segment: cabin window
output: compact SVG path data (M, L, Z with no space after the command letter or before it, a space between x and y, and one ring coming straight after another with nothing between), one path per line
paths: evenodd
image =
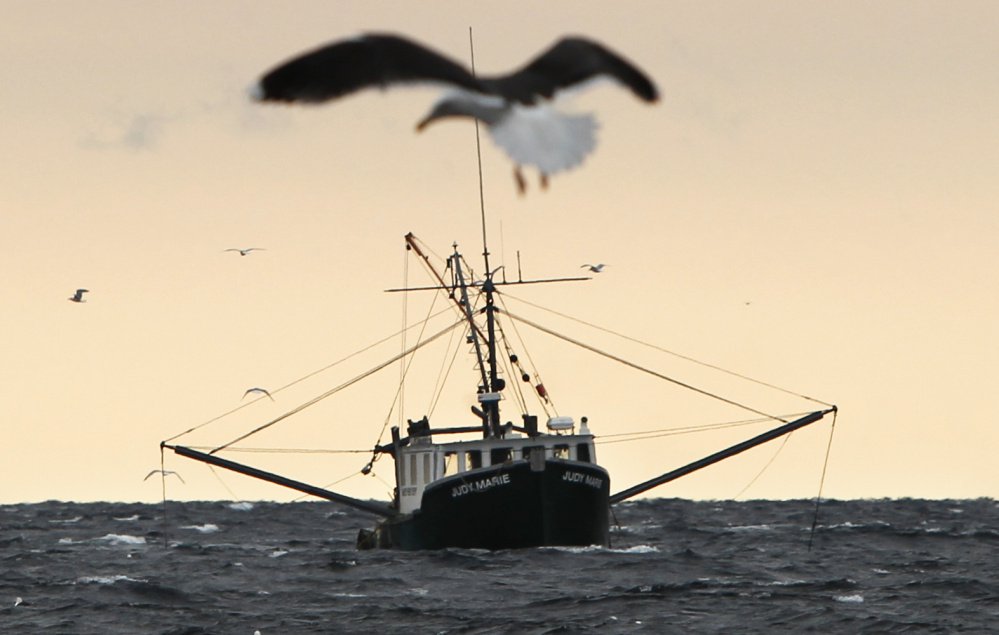
M522 457L526 460L530 460L532 453L537 452L544 454L544 450L545 450L543 446L529 446L523 448L522 453Z
M591 462L590 452L590 448L588 443L581 443L577 445L577 460L584 462Z
M482 467L482 459L480 450L472 450L467 453L469 464L469 469L476 469Z
M444 462L444 474L449 475L457 473L458 471L459 460L456 460L456 453L450 452L445 454Z
M510 448L499 448L491 450L490 455L491 461L491 465L495 465L510 461L512 458L512 452Z
M432 457L428 452L423 455L423 475L424 483L429 483L431 480L431 461Z
M554 448L553 456L557 459L567 460L570 458L569 453L569 445L556 445Z
M414 455L409 455L408 460L409 465L410 483L415 484L417 481L417 457Z

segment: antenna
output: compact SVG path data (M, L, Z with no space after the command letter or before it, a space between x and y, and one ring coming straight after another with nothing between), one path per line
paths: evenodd
M487 274L490 270L489 261L489 254L486 237L486 223L484 201L484 192L481 153L481 147L479 127L479 119L473 118L475 126L476 143L480 197L480 207L484 263ZM472 32L472 27L469 25L469 36L471 68L472 75L475 76L474 48Z

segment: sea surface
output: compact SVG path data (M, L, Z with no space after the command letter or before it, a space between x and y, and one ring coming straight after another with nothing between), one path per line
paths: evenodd
M449 550L432 552L356 551L357 529L372 526L371 517L327 503L169 502L165 505L55 502L0 506L0 633L155 634L440 633L999 633L999 503L990 499L824 501L812 534L814 501L697 502L657 498L618 505L610 548L545 548L507 551Z

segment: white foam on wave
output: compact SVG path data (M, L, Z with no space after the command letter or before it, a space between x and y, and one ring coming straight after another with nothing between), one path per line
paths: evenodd
M253 509L254 505L248 502L235 502L229 504L227 508L238 511L249 511Z
M633 554L658 553L659 551L658 547L650 545L636 545L631 547L620 549L609 549L609 551L614 553Z
M124 522L133 522L139 519L139 514L133 514L132 516L126 517L120 517L122 518L116 517L114 519L115 521Z
M807 581L802 579L788 579L784 580L775 580L762 583L762 586L794 586L807 584Z
M188 529L197 531L197 532L205 534L212 533L219 531L219 527L216 525L211 523L207 523L202 525L197 525L181 526L180 529Z
M146 544L146 540L144 537L119 534L106 534L106 535L96 540L104 541L112 545L135 545Z
M277 550L269 554L269 557L273 558L277 558L281 557L285 555L290 552L284 550Z
M110 585L121 581L147 583L149 580L132 578L125 575L115 575L113 576L83 576L76 579L75 584L89 584Z
M765 524L761 524L759 525L739 525L727 527L727 530L732 531L741 532L764 531L769 531L774 529L773 525Z
M82 520L82 516L76 516L69 519L53 519L48 521L49 523L54 524L73 524L78 522Z
M834 596L835 601L843 603L863 603L864 599L862 595L856 594L852 595Z
M542 548L571 553L583 553L602 552L624 554L634 554L657 553L660 551L657 547L649 545L640 545L624 548L609 548L596 545L584 546L586 547L568 546L556 546Z

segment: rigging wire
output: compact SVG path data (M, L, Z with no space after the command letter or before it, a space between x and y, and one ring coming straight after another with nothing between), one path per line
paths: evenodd
M793 431L783 437L782 441L768 461L767 461L757 473L732 499L739 499L746 491L750 489L755 482L767 471L785 447L790 439L793 435Z
M821 474L818 493L816 497L813 519L808 542L808 550L810 553L818 519L819 506L822 499L822 494L829 458L831 451L833 436L837 419L838 410L833 412L833 419L831 424L824 462Z
M428 417L432 416L443 393L444 385L453 368L461 348L460 343L455 344L453 336L456 331L452 331L452 338L448 343L447 351L452 351L450 354L450 360L448 363L446 354L442 359L442 365L438 374L438 378L433 391L427 413ZM469 332L465 330L461 334Z
M222 486L228 493L231 499L238 502L242 501L227 484L221 477L215 469L211 464L206 464L206 465L213 475L219 482Z
M644 431L627 432L599 435L602 445L640 440L700 432L706 432L715 430L759 424L772 420L771 417L744 420L675 427ZM781 415L781 419L795 419L807 414L808 412Z
M231 441L215 448L209 454L214 454L235 444L287 418L292 416L375 373L390 365L419 348L432 342L464 322L458 321L441 330L426 340L363 373L320 395Z
M397 337L402 333L419 325L415 324L406 327L402 332L396 332L323 367L309 373L302 377L271 391L271 394L275 394L313 377L376 347ZM160 445L168 443L207 426L251 405L265 396L242 404L162 441ZM438 317L450 309L444 309L431 317Z
M766 382L705 362L696 359L615 331L525 300L508 294L504 294L512 299L538 309L549 312L564 318L632 342L711 369L769 388L816 403L829 407L834 405L824 401Z
M160 447L160 470L162 494L163 519L162 524L163 539L165 548L168 547L168 536L167 529L168 525L167 518L167 513L168 509L167 505L166 482L165 459L165 449L162 444Z
M328 490L341 483L357 475L359 473L356 471L351 471L350 473L343 477L332 482L326 484L321 487ZM296 497L290 502L297 502L314 495L306 493Z
M728 404L783 423L789 423L785 419L759 410L675 379L611 354L552 330L517 315L507 312L508 316L553 336L580 347L618 362L632 368L646 373L692 391Z
M376 441L376 446L380 443L397 402L399 403L398 413L400 418L400 428L402 419L404 416L402 408L403 406L401 398L404 394L405 380L414 360L414 356L410 355L407 361L407 353L403 352L400 356L401 364L401 377L397 390ZM424 318L421 330L417 338L418 344L409 352L411 353L421 346L420 342L426 330L437 297L436 294L428 310L428 316ZM447 328L450 332L451 327Z
M515 320L510 321L511 327L520 343L521 349L523 350L532 371L534 382L539 386L543 386L543 382L522 336L521 336ZM558 417L558 410L550 393L548 393L546 389L544 398L540 393L536 387L535 394L537 394L539 402L547 417L551 417L552 412ZM506 293L496 293L502 307L502 312L515 319L515 316L507 309L505 301ZM549 412L549 404L552 408Z
M513 385L512 387L514 394L522 413L527 413L528 409L522 386L523 381L517 381L522 378L523 370L518 373L519 357L514 361L515 356L512 350L508 339L501 323L497 319L496 326L505 354L502 363Z
M601 445L609 445L617 443L640 441L659 438L727 429L752 425L757 425L771 419L755 419L732 422L725 422L692 426L688 426L641 432L620 433L611 435L602 435L595 437L601 439ZM607 440L612 437L627 437Z
M269 448L247 447L232 446L226 448L227 452L240 453L251 453L294 454L322 454L326 455L337 454L361 454L370 452L370 449L331 449L313 448L309 449L293 448ZM214 449L214 446L186 446L191 449L201 451Z

